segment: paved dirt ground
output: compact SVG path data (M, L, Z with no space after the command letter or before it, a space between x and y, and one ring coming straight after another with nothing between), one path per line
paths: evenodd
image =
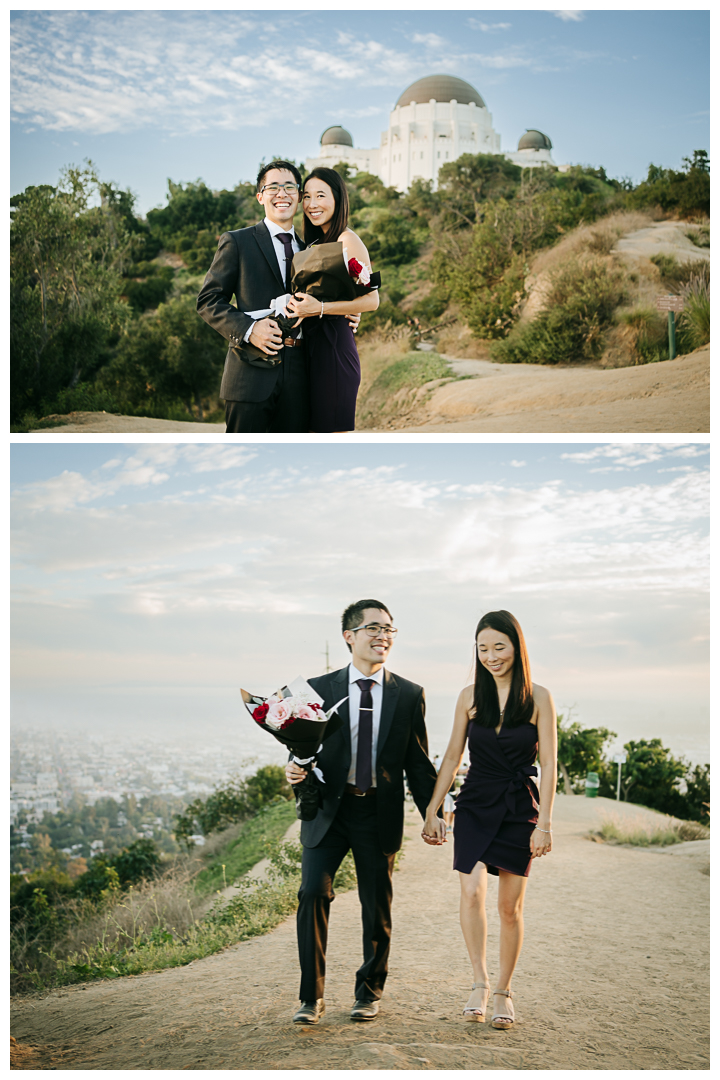
M637 809L603 799L560 796L555 815L555 851L532 868L526 903L526 939L514 983L517 1023L508 1033L460 1018L473 980L458 924L458 882L451 868L452 844L434 850L420 841L420 815L407 814L405 855L396 872L391 971L378 1020L366 1025L349 1021L354 971L360 960L360 920L357 893L342 894L333 902L328 960L327 1017L315 1028L291 1024L299 979L293 919L266 935L180 969L64 989L12 1002L13 1052L17 1068L81 1070L213 1069L434 1070L708 1069L708 991L709 841L656 851L591 843L585 836L603 812L638 815ZM489 951L491 979L497 974L498 921L494 909L495 882L490 885Z
M682 358L638 367L612 369L552 368L539 365L504 365L480 361L455 361L459 374L472 374L472 378L441 385L414 407L407 417L394 425L394 430L429 433L505 432L510 433L620 432L710 432L709 394L710 350L708 345Z

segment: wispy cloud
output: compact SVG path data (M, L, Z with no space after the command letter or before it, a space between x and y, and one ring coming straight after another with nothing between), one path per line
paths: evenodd
M510 29L512 24L510 23L495 23L489 24L478 20L474 18L469 18L468 23L469 27L484 33L490 33Z
M584 20L585 16L585 11L581 10L555 10L551 13L563 21L567 21L580 22Z

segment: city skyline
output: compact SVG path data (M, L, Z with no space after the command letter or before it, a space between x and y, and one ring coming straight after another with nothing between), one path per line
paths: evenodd
M11 18L11 182L13 195L31 184L56 183L61 167L93 159L102 178L137 192L139 213L164 203L168 177L183 184L201 178L212 188L233 187L239 180L254 180L259 161L280 153L301 160L316 154L321 131L337 122L351 130L356 146L376 146L393 104L408 85L426 75L444 71L467 80L484 96L505 150L513 150L526 128L536 127L551 136L556 161L606 167L609 175L641 181L650 163L675 168L696 149L709 149L709 15L708 11L432 11L278 11L221 11L20 11ZM666 71L674 71L672 95L666 92Z
M324 445L38 444L12 445L14 582L13 623L14 716L15 724L149 733L231 740L234 752L252 739L240 706L239 686L262 694L297 676L321 673L326 640L333 668L348 662L338 627L341 609L360 595L374 595L388 604L400 629L389 667L426 686L432 753L443 753L456 696L471 672L473 629L482 612L503 606L515 612L526 633L535 680L550 688L561 712L574 705L576 718L587 726L604 725L626 739L658 737L675 752L704 763L708 746L707 446L696 444L370 444L333 447L331 459Z

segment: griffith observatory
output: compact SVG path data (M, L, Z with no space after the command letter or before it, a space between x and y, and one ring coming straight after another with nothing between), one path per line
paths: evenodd
M516 151L501 151L500 136L493 128L492 117L482 97L472 85L457 77L439 74L425 77L413 83L399 97L390 115L387 131L382 131L379 148L363 149L354 147L352 135L342 125L330 126L321 135L319 156L306 159L307 170L342 162L380 177L385 186L393 186L399 191L406 191L415 179L430 180L436 188L439 168L463 154L499 154L522 167L555 166L550 138L539 130L529 129L521 136ZM560 165L561 171L569 167Z

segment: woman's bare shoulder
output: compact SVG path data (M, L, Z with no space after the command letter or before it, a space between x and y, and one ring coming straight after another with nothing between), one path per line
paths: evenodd
M474 706L474 688L473 684L469 684L463 688L459 694L458 703L463 705L466 709L468 711Z
M533 683L533 698L537 705L549 702L551 699L550 691L539 684Z
M339 240L350 254L358 257L365 261L369 259L366 246L358 235L351 229L347 227L339 237Z

